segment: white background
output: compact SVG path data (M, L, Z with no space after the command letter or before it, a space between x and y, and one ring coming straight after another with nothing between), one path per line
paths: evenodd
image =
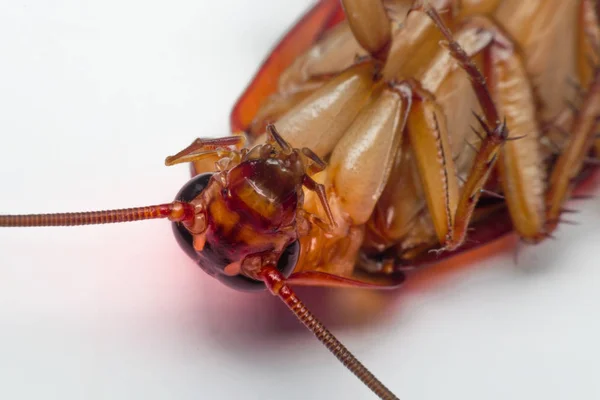
M228 111L269 49L310 3L302 0L279 2L265 0L148 2L144 1L12 1L0 4L0 212L50 212L127 207L170 201L189 175L186 166L164 168L163 159L199 136L228 134ZM272 399L369 399L373 396L287 314L285 308L267 294L238 294L202 273L177 247L167 222L153 221L135 224L73 228L0 230L0 399ZM561 228L555 241L522 249L516 266L511 250L496 252L432 282L380 297L354 291L325 295L322 290L301 292L342 341L403 399L531 399L600 398L600 261L600 207L597 199L576 204L582 213L572 218L583 224ZM343 322L349 310L361 315L361 323ZM352 311L372 305L375 312Z

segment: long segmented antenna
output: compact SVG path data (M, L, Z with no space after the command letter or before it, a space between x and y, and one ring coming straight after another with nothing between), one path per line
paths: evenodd
M317 338L343 365L355 375L375 394L382 399L387 400L400 400L380 381L332 334L327 329L307 308L286 283L284 278L279 271L272 267L267 267L262 269L261 274L262 278L272 294L278 296L296 316Z
M101 211L65 213L43 214L0 215L0 227L32 227L55 226L72 226L130 222L143 220L167 218L172 221L187 223L194 221L195 209L193 205L178 201L171 203L142 207ZM396 396L381 382L332 334L325 327L307 308L286 283L284 278L279 271L271 267L266 267L261 270L261 277L271 292L282 300L295 315L339 361L355 375L380 398L386 400L399 400Z
M181 222L192 221L194 217L194 207L190 204L176 201L171 203L142 207L101 211L45 214L1 215L0 216L0 227L31 227L54 226L72 226L130 222L143 220L167 218L172 221Z

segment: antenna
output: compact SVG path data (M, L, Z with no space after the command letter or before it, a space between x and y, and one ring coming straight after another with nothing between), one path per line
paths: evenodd
M156 219L167 218L171 221L178 222L192 222L194 218L194 206L188 203L176 201L171 203L142 207L101 211L44 214L0 215L0 227L31 227L54 226L74 226L128 222L152 219Z
M195 216L195 209L193 205L185 202L176 201L172 203L141 207L100 211L46 214L0 215L0 227L30 227L53 226L71 226L116 223L165 218L175 222L193 223ZM279 297L295 315L344 366L355 375L375 394L383 400L399 400L396 396L379 380L314 316L286 283L284 276L276 269L272 267L262 267L260 276L272 294Z
M382 399L387 400L400 400L380 381L314 316L286 283L284 278L278 270L272 267L264 267L261 271L261 277L273 295L278 296L296 316L317 338L343 365L355 375L375 394Z

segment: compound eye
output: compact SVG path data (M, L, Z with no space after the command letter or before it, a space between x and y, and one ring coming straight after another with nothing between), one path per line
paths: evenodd
M188 181L181 189L178 193L175 198L176 201L190 202L196 198L205 189L214 173L203 173L195 176Z
M295 241L288 245L282 254L278 262L277 269L281 272L284 277L289 277L295 268L299 258L300 252L300 245L299 240L295 240Z

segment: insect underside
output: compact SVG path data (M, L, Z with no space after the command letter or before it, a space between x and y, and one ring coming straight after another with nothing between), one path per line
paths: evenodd
M599 27L596 2L590 0L462 1L342 0L343 11L335 0L323 0L301 21L297 30L315 35L309 50L288 61L286 69L273 71L267 80L277 77L277 86L259 99L246 94L232 112L233 136L216 139L200 139L165 161L167 165L191 162L195 176L172 203L140 208L87 213L0 216L0 226L76 225L164 218L171 220L180 244L203 269L230 286L250 290L266 288L281 299L316 336L379 397L392 400L395 396L350 354L308 311L290 288L295 285L388 288L402 283L408 270L479 242L488 242L513 229L524 242L537 243L549 237L570 210L564 206L600 149L596 134L600 110ZM285 53L283 48L275 51L273 58ZM282 43L296 38L293 31ZM252 85L268 84L258 78Z
M596 71L598 28L594 1L536 1L535 5L509 1L478 1L460 6L448 1L434 2L442 12L439 16L419 1L343 1L346 14L352 16L328 32L311 50L299 57L280 75L276 92L265 100L244 129L248 147L265 143L265 127L272 122L283 139L296 148L308 148L329 165L312 178L324 186L336 227L328 230L318 223L300 237L302 251L295 273L314 271L386 285L399 282L398 271L436 259L440 255L491 240L477 228L496 224L495 237L513 228L524 242L537 243L552 235L567 209L565 205L586 163L594 163L589 154L593 147L598 103ZM329 217L316 192L306 191L302 210L324 222ZM214 171L212 153L197 149L196 172Z

